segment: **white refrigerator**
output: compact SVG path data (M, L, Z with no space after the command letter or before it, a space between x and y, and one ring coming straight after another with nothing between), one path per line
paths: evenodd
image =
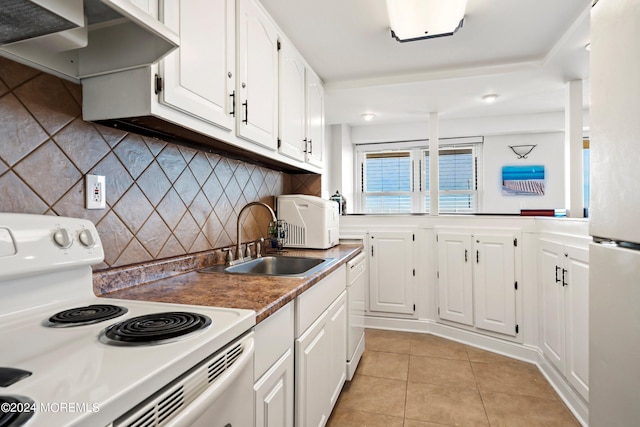
M591 204L590 233L594 239L589 255L590 268L589 339L589 426L623 427L640 426L640 47L640 0L599 0L591 9L591 61L590 74L591 96L590 119L591 161Z

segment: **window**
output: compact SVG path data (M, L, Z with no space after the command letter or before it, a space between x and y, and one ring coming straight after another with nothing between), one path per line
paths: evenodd
M367 153L365 157L366 171L364 178L364 211L368 213L404 213L411 212L411 197L412 177L410 152L382 152L378 153Z
M362 145L357 148L360 173L359 182L361 196L359 200L359 211L365 213L429 213L429 199L430 179L428 143L424 141L418 142ZM463 143L444 145L439 149L438 161L439 169L439 213L477 212L478 173L477 168L477 151L481 142L476 138L464 138ZM469 139L476 143L469 144Z

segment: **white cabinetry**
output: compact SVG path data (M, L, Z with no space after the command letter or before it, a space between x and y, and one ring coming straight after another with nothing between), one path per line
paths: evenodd
M279 152L285 155L300 161L305 161L306 145L305 68L304 62L294 47L288 43L282 43L280 54L280 86L279 109Z
M561 372L584 399L588 401L589 374L588 369L589 329L589 318L588 314L589 300L588 285L589 287L588 241L569 241L561 236L544 236L539 241L539 256L538 261L541 290L541 345L544 356Z
M288 43L282 42L280 52L280 78L279 117L280 124L279 133L279 152L297 160L304 161L319 167L323 166L324 122L324 89L318 76L307 66L299 53Z
M485 232L449 231L437 231L438 277L438 310L440 319L470 326L480 331L486 331L514 337L518 332L516 321L516 293L517 289L516 268L516 251L519 232L508 230L489 230Z
M160 101L174 108L228 130L234 129L235 63L235 0L182 0L164 3L165 25L180 34L181 44L179 48L164 58L160 63L160 73L164 82L163 89L160 93Z
M346 378L346 272L345 267L341 267L319 283L315 285L296 299L295 378L296 426L324 426L327 421Z
M254 375L255 423L255 427L293 427L294 407L294 358L293 351L294 329L294 303L290 303L265 320L257 325L255 329L256 350L255 357Z
M277 30L256 0L239 0L238 21L238 98L239 106L237 135L273 150L277 150L278 122L278 35Z
M307 140L306 157L307 162L319 167L323 167L324 129L325 131L324 120L324 91L322 83L319 77L309 68L307 68L306 75L306 136Z
M371 231L369 237L370 265L369 290L369 311L403 314L413 314L415 310L414 303L414 281L415 277L414 260L414 251L415 231Z

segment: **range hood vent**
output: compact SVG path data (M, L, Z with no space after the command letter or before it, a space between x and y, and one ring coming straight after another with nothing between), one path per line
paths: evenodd
M0 44L6 44L80 27L81 26L47 8L29 0L5 0L2 4L2 10L0 10Z
M179 36L156 18L158 10L145 10L140 6L148 4L137 0L2 0L0 11L0 55L8 58L76 82L83 78L152 64L179 46Z

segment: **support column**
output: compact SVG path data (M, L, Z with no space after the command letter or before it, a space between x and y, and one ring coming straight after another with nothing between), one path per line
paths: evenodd
M430 215L439 215L439 172L438 168L439 150L439 120L437 111L429 114L429 153L430 183L429 193L430 205L429 209Z
M565 203L568 217L580 218L584 216L583 164L583 129L582 80L575 80L566 83L565 114Z

